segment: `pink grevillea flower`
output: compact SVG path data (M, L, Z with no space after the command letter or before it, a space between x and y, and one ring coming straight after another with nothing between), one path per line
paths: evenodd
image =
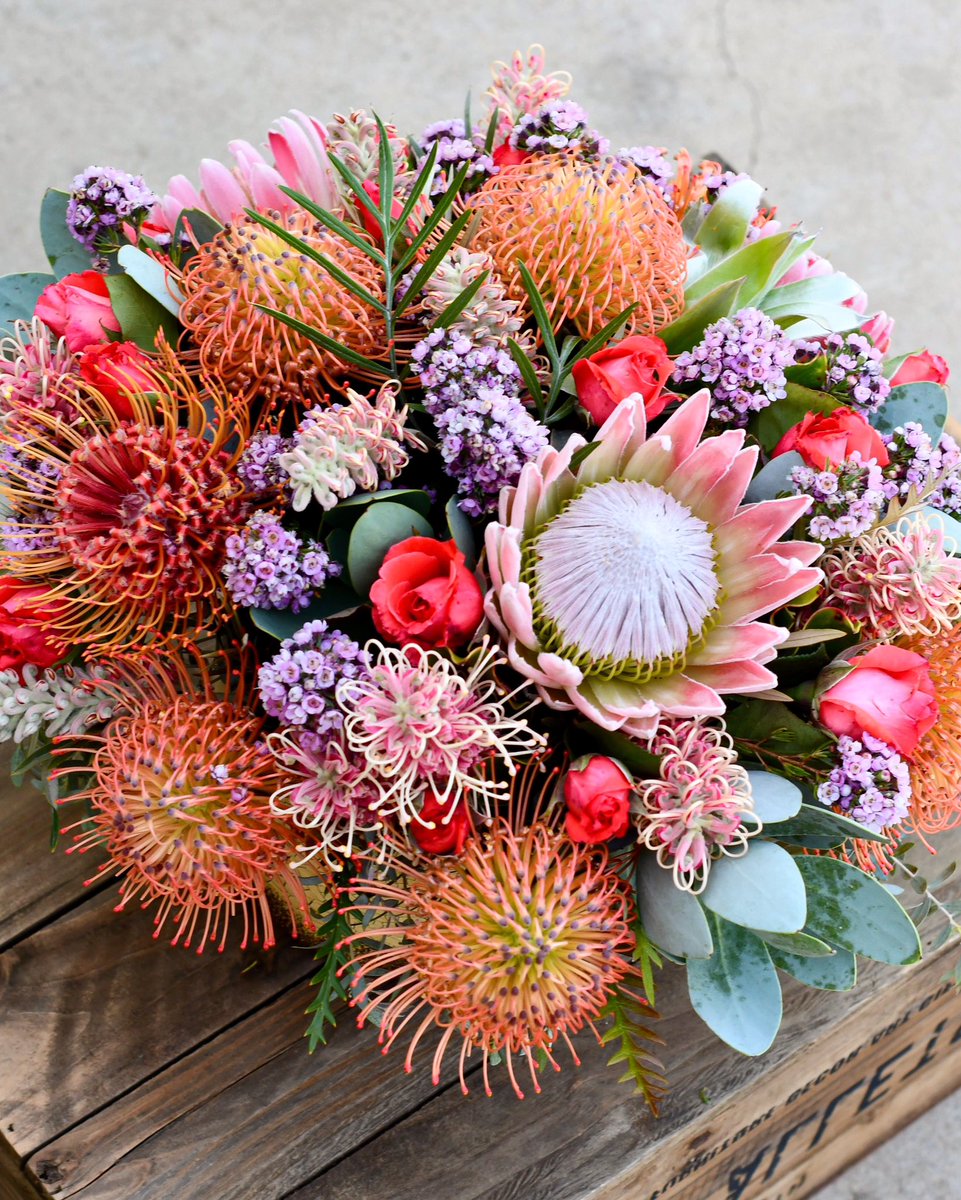
M849 543L834 548L822 561L828 601L861 625L868 636L893 637L929 636L951 629L961 618L961 561L945 551L943 531L922 521L914 521L873 529Z
M553 72L545 74L546 57L543 46L535 44L528 48L526 55L517 50L509 63L497 62L492 66L493 81L487 92L489 111L500 113L498 131L501 139L506 139L520 117L537 112L547 104L565 96L570 89L571 77L567 72Z
M13 334L0 340L0 413L16 407L21 418L28 421L31 408L47 410L60 415L69 423L76 419L78 414L75 402L80 376L78 360L68 349L65 338L57 338L42 321L34 317L29 323L18 321L13 324Z
M355 835L359 832L372 832L383 826L373 810L378 800L378 791L365 776L365 765L346 751L338 734L324 738L285 729L268 737L268 744L286 780L272 795L270 805L272 812L289 820L295 827L308 833L308 844L297 847L303 857L296 865L301 867L319 853L334 867L355 852Z
M418 818L419 801L428 789L452 814L461 797L486 810L507 789L507 783L491 779L484 771L484 763L497 757L510 775L516 774L515 756L534 751L545 739L530 729L521 714L509 714L508 706L513 694L503 696L490 672L503 660L497 651L483 647L471 660L462 675L444 655L412 646L396 649L371 640L366 647L370 662L369 673L361 678L340 680L336 690L337 701L344 713L346 749L368 762L366 777L378 788L379 798L371 807L378 815L397 814L402 825Z
M243 215L246 208L287 212L296 208L295 203L279 189L284 186L300 191L325 208L335 208L339 204L337 187L326 147L327 134L322 123L294 109L289 116L278 119L268 135L273 164L254 146L244 140L234 140L228 145L235 162L231 167L212 159L203 159L199 168L200 184L199 190L182 174L170 179L166 192L152 212L149 223L153 231L173 232L181 212L187 209L198 209L208 212L225 224Z
M499 520L486 527L486 546L492 587L486 598L486 613L504 639L510 665L534 683L545 702L556 709L577 710L599 726L648 739L663 714L681 717L722 714L722 694L766 690L776 685L775 675L765 667L789 632L757 619L811 589L822 576L811 564L821 551L815 543L776 541L809 508L806 496L741 505L756 464L757 450L743 448L744 432L734 429L701 441L711 399L705 389L680 406L654 436L647 438L643 398L625 398L597 434L595 447L584 457L585 440L575 434L560 451L548 448L523 468L517 486L501 493Z
M708 720L662 720L651 743L651 750L661 758L660 779L638 783L634 814L640 842L655 852L660 865L671 870L677 887L695 893L704 890L713 853L736 857L746 853L749 838L761 830L761 821L755 816L748 773L738 765L729 734Z

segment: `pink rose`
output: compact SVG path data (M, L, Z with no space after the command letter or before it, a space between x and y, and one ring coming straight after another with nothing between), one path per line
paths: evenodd
M807 413L801 422L787 431L774 449L772 457L797 450L807 465L823 472L828 466L837 466L856 452L860 454L863 463L873 458L882 468L890 463L889 454L881 436L862 415L851 409L841 407L828 414Z
M105 278L96 271L92 270L69 275L45 288L38 299L34 314L49 327L55 336L65 338L69 350L75 354L89 345L108 341L107 332L120 332L120 325L113 311Z
M582 767L573 767L566 776L564 782L564 796L567 806L566 829L571 841L592 844L599 844L624 835L629 827L630 813L630 800L633 789L633 780L617 762L605 756L591 756Z
M933 382L944 386L948 382L950 371L945 359L925 349L921 352L907 357L891 380L892 387L917 382Z
M895 323L894 318L890 317L883 311L879 311L871 319L861 326L860 332L869 337L882 355L886 355L890 349Z
M664 386L670 377L673 366L664 342L654 336L632 335L574 364L572 374L580 403L598 426L602 425L622 400L634 393L643 396L647 419L655 418L666 406L669 397L662 394Z
M934 685L930 678L928 662L923 656L895 646L881 645L852 660L850 672L820 695L817 715L821 724L837 735L859 736L864 731L894 747L900 754L910 757L922 737L931 729L938 719L939 709Z
M131 342L111 342L86 347L80 359L80 375L104 397L121 419L133 420L135 415L129 399L129 393L146 393L157 390L158 384L153 369L151 358Z
M381 635L399 645L413 643L424 649L459 648L469 642L483 620L483 594L477 580L466 564L465 557L453 541L442 542L429 537L413 536L394 545L388 552L370 592L374 623Z

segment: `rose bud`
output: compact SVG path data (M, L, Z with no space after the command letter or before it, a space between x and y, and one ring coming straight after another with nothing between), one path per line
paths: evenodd
M891 381L892 387L917 382L932 382L943 386L948 382L950 370L945 358L925 350L920 353L908 356L898 369Z
M472 831L471 815L465 803L450 799L446 804L441 804L434 793L428 792L419 814L419 819L412 820L408 828L421 850L428 854L460 854L468 837ZM451 805L455 806L451 815Z
M131 342L110 342L102 344L88 346L83 352L80 359L80 373L84 380L97 390L112 407L121 419L132 420L135 415L129 399L129 393L145 394L156 390L158 385L152 367L152 359Z
M773 450L772 458L796 450L808 466L824 471L829 465L837 466L858 452L863 463L873 459L882 468L891 462L883 439L861 414L852 409L841 407L828 414L807 413L801 422L788 430Z
M895 324L894 318L890 317L884 311L879 311L861 326L860 332L871 338L872 342L882 355L887 354L890 348Z
M598 426L603 424L621 401L630 395L639 394L643 399L647 419L655 418L667 406L668 396L663 394L663 389L672 372L673 366L663 340L652 336L632 335L574 364L572 373L580 404Z
M42 669L52 666L67 654L67 645L49 630L48 625L57 608L57 598L45 587L28 583L10 576L0 576L0 670L14 670L21 675L23 667L29 664Z
M442 542L428 537L413 536L395 545L388 552L370 592L374 624L383 637L399 645L412 643L426 649L459 648L467 644L480 626L483 616L483 595L477 580L466 564L465 557L453 541Z
M633 789L633 782L629 774L613 759L603 756L590 756L571 767L564 780L564 798L567 806L566 829L571 841L594 844L603 843L626 834L630 821L630 800Z
M829 666L822 677L828 684L815 701L815 715L822 725L835 734L857 737L864 731L893 746L902 755L910 757L920 740L937 722L939 711L935 688L929 673L929 664L923 656L895 646L881 645L850 660L850 668L838 681L839 665Z
M107 332L120 332L120 324L113 311L105 278L97 272L91 270L76 274L71 274L45 288L37 300L34 313L56 336L65 338L69 350L75 354L92 344L108 341Z

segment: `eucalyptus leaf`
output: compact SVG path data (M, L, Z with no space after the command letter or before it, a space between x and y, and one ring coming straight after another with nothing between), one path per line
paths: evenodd
M882 407L870 417L871 424L884 435L891 435L896 428L908 422L919 422L935 443L939 439L948 415L947 393L941 385L931 382L917 382L902 385L892 388Z
M802 792L795 784L782 776L761 770L749 769L747 773L751 787L753 803L753 810L765 825L776 823L796 815L802 804Z
M744 927L780 933L793 933L802 929L808 916L804 880L791 855L781 847L772 842L756 840L750 842L747 852L739 857L722 857L712 864L701 899L705 907L726 920Z
M40 231L45 254L57 279L61 279L67 275L91 270L93 266L92 257L84 247L74 238L66 224L66 213L70 198L69 193L55 189L48 189L44 194L40 211Z
M376 578L384 558L392 546L412 536L429 536L433 533L429 522L415 510L393 502L385 502L369 506L353 528L348 549L348 569L351 582L358 595L365 598Z
M846 841L854 839L887 842L887 837L872 830L863 825L824 806L803 804L797 814L777 824L770 833L780 841L807 848L826 849L836 848Z
M464 555L467 565L473 570L476 564L476 548L473 528L465 513L460 508L455 497L451 497L445 507L445 516L451 536L457 546Z
M224 227L214 216L204 210L198 209L185 209L178 215L172 240L173 246L177 246L185 239L196 242L198 246L206 244L213 240Z
M707 914L715 948L713 955L706 959L693 959L687 962L688 993L694 1010L719 1038L743 1054L754 1056L764 1053L773 1042L781 1022L782 1010L781 988L771 956L764 942L748 930L724 921L712 914Z
M845 991L852 989L857 982L857 965L855 955L846 949L836 948L833 956L817 957L805 956L772 947L770 953L775 966L784 971L806 986L820 990Z
M833 332L839 333L850 331L859 327L863 320L862 316L846 306L825 302L812 302L806 306L804 314L800 318L792 311L779 310L769 314L780 326L788 331L793 339L816 339Z
M129 274L107 276L105 280L110 294L111 306L121 327L121 333L124 340L133 342L144 351L155 351L157 334L162 329L169 344L176 345L180 335L181 328L179 323L166 308L144 290Z
M904 965L919 961L922 950L917 930L905 910L879 881L845 861L824 856L802 856L795 861L807 887L809 898L809 915L807 930L813 935L868 958L894 965Z
M150 296L175 317L179 317L180 305L185 298L173 278L160 263L133 245L127 245L120 248L117 257L118 262L125 273L129 276Z
M809 958L832 957L839 951L827 943L803 931L792 933L780 933L758 930L751 930L769 946L794 955L798 957Z
M347 586L334 581L326 586L321 594L305 609L297 613L287 610L270 610L255 608L249 610L251 619L257 628L279 640L284 640L291 637L310 621L323 620L346 615L355 610L361 602L358 596Z
M417 511L424 517L428 516L432 503L430 495L421 489L407 488L390 489L386 488L375 492L357 493L338 502L332 514L348 512L353 509L361 509L373 504L387 502L401 504Z
M773 458L752 478L745 495L745 502L752 503L773 499L785 493L794 494L790 479L791 471L796 467L805 465L802 456L796 451L789 451Z
M671 871L660 866L654 853L642 853L638 863L636 877L638 905L645 932L656 945L676 957L690 960L707 958L713 953L713 942L707 917L698 899L689 892L679 889L674 883Z
M14 321L20 320L29 323L40 295L47 286L56 282L56 277L50 274L36 273L11 274L0 277L0 336L14 333Z
M806 314L812 304L819 304L825 301L840 304L858 294L861 288L854 280L838 271L829 274L811 277L778 287L770 292L765 302L758 307L770 315Z

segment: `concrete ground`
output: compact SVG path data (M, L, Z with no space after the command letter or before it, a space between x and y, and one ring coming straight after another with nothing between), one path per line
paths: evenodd
M953 276L961 248L956 199L961 192L961 71L961 5L955 0L659 0L447 0L443 4L313 0L196 0L137 6L126 0L0 0L5 42L0 68L3 185L0 194L0 273L43 268L36 225L36 209L45 186L67 187L74 173L94 162L143 172L157 190L176 171L195 178L200 157L223 155L230 138L261 141L271 120L293 106L325 118L331 111L369 105L413 133L432 120L460 114L468 86L477 97L487 84L487 64L537 40L548 47L550 65L574 74L574 94L616 146L647 143L717 152L764 183L785 218L823 232L821 251L860 282L875 305L897 316L896 349L929 346L961 366L961 290ZM821 1193L821 1200L893 1200L900 1197L951 1200L961 1193L961 1098L946 1103Z

